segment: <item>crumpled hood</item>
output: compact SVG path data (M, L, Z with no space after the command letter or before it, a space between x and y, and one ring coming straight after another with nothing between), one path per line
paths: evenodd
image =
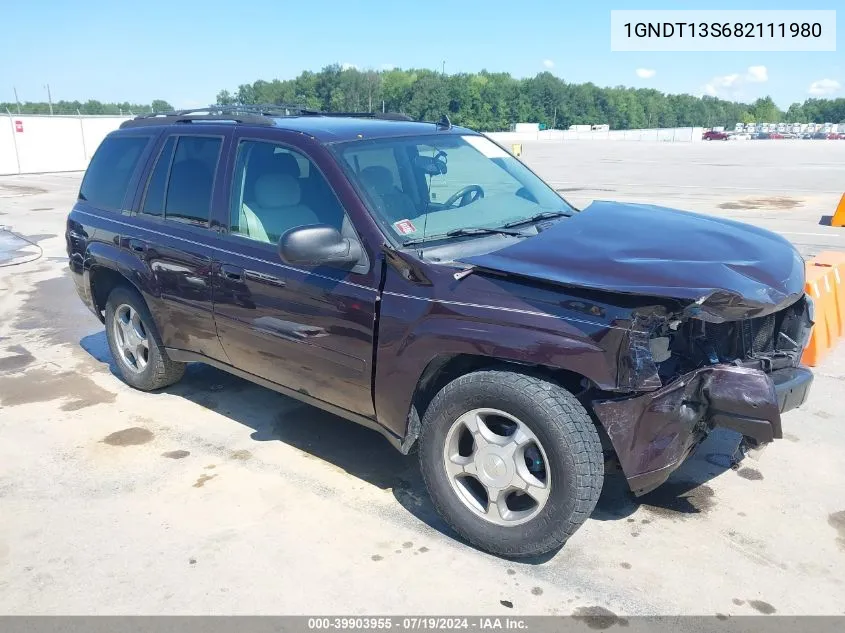
M479 267L562 284L607 291L686 300L691 303L688 313L713 322L761 316L777 311L801 297L804 287L804 262L793 246L781 236L751 225L709 216L650 205L598 201L570 218L564 218L539 234L487 254L462 258L462 262Z

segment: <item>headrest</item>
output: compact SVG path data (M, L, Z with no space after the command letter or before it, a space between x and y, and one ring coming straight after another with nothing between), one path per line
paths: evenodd
M270 208L293 206L299 204L301 199L301 190L298 182L292 175L275 173L262 175L255 183L255 201L259 207Z
M254 145L249 157L249 169L255 172L274 172L288 174L298 179L301 175L301 171L298 163L295 157L289 152L276 152L276 145L261 142Z
M275 163L275 169L284 174L288 174L298 179L301 175L301 172L299 164L294 156L288 152L281 152L274 155Z
M389 191L393 186L393 176L388 168L381 166L370 166L361 170L359 174L360 181L367 187L379 193L384 193Z

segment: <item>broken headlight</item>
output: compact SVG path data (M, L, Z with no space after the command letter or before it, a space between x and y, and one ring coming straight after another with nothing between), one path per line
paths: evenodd
M632 314L631 329L628 333L627 340L628 344L621 349L619 358L617 383L619 388L634 391L647 391L657 389L662 386L657 364L670 356L669 348L670 338L663 336L658 336L657 332L667 323L666 311L661 306L639 309Z

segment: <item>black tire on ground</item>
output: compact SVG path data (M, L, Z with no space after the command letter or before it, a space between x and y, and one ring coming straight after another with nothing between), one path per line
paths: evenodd
M179 381L185 372L185 363L172 361L167 355L156 327L145 301L135 289L119 285L110 292L105 308L105 327L109 348L121 378L129 385L141 391L151 391L171 385ZM115 311L123 304L131 306L139 315L149 342L149 352L146 367L141 371L132 371L121 358L119 343L115 340L114 325Z
M487 552L513 558L537 556L559 548L588 518L596 505L603 485L604 467L600 437L589 415L577 399L563 387L545 379L506 370L487 370L465 375L446 385L433 399L424 416L419 443L419 456L422 475L434 505L441 517L468 542ZM552 484L548 500L538 515L523 523L511 526L496 525L476 514L463 503L452 487L444 465L445 442L450 427L465 412L479 408L498 409L516 417L533 432L545 450Z

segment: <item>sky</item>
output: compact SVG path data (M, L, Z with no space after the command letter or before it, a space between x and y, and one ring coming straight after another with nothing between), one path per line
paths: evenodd
M285 79L335 63L364 68L427 68L455 72L504 71L523 78L546 70L572 83L592 82L601 86L648 87L671 93L708 94L746 102L769 94L782 109L811 97L845 97L845 44L840 34L837 52L776 52L658 53L610 52L610 9L838 9L837 33L845 33L845 5L842 0L768 1L747 0L740 5L721 0L578 2L571 0L460 0L428 2L401 0L321 0L317 2L282 0L262 3L180 0L146 0L122 7L112 0L41 0L10 3L3 9L4 32L0 40L0 101L14 101L14 87L21 101L46 101L48 83L53 99L146 103L162 98L177 107L197 107L214 103L217 92L260 79Z

